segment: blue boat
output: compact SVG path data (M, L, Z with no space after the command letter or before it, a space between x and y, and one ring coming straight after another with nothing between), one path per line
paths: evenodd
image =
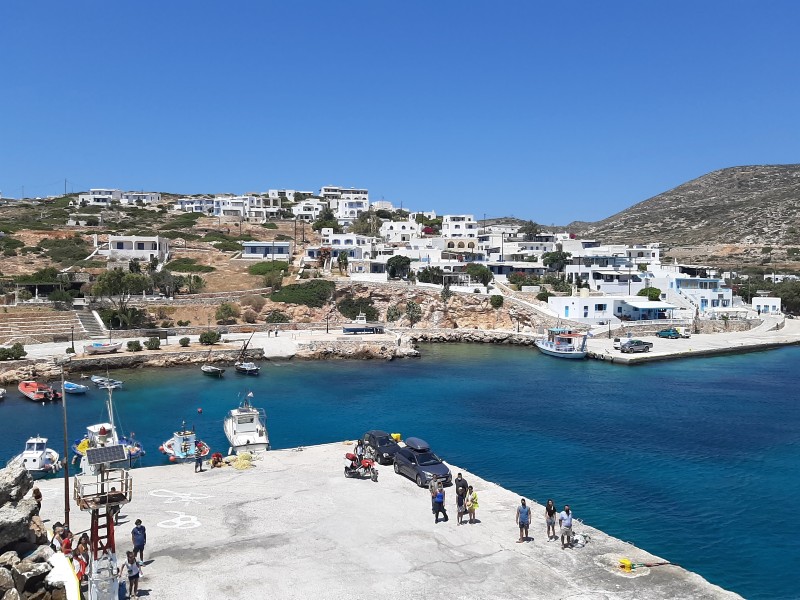
M71 394L84 394L89 390L88 386L83 385L68 381L64 381L64 392Z

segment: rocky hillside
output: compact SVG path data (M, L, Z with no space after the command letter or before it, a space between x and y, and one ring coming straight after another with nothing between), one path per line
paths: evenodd
M607 242L642 242L661 241L666 247L701 245L714 245L758 246L758 253L764 247L800 245L800 164L734 167L712 172L633 206L604 220L593 223L577 222L570 225L570 231Z

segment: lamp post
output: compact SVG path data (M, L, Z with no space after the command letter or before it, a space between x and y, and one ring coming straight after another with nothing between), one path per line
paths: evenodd
M75 351L74 340L74 325L72 325L71 328L71 352L74 356Z
M69 469L68 448L67 411L67 404L65 390L64 365L71 361L71 357L58 357L54 359L55 364L60 367L62 404L64 436L63 441L64 444L62 461L64 469L64 525L68 528L70 523L69 518L70 509L69 502Z

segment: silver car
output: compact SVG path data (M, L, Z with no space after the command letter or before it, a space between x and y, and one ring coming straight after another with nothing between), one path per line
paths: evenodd
M426 487L431 480L439 481L446 485L451 485L452 477L450 470L436 454L432 452L427 442L418 438L409 438L405 441L406 447L401 449L395 454L394 467L395 472L410 477L421 487Z

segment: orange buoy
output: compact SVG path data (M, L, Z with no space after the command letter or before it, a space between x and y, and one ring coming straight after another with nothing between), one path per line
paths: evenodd
M163 446L159 446L159 451L163 453L164 453L164 446L162 445Z
M174 462L176 461L176 457L174 456L170 456L169 458L170 462Z
M197 410L198 414L202 414L203 410L202 408L198 408Z

